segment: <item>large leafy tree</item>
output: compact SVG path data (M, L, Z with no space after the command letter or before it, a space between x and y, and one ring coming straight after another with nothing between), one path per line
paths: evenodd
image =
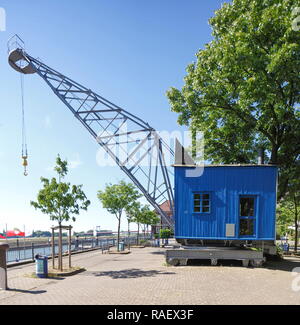
M98 191L98 197L102 204L103 208L107 209L107 210L117 218L118 224L117 246L117 250L119 250L120 234L120 228L122 215L123 211L128 211L130 206L141 196L138 191L132 183L126 183L125 181L121 181L117 184L109 184L105 187L104 191Z
M42 177L41 180L43 187L38 193L37 197L37 201L30 201L31 205L36 209L49 216L51 220L57 221L59 226L59 270L63 268L62 261L62 223L70 220L77 221L75 216L79 215L81 210L87 210L90 203L82 189L82 185L73 185L62 181L68 172L67 161L61 159L59 154L56 159L56 165L54 169L58 175L58 179L55 178L49 179Z
M173 111L179 113L178 123L190 126L193 131L203 131L205 136L205 158L215 163L250 163L256 160L258 147L265 148L269 163L278 164L280 168L279 198L286 193L290 177L287 170L293 167L299 159L300 150L300 32L295 27L295 7L300 6L299 0L235 0L224 4L209 21L212 28L213 40L196 54L197 60L188 66L183 89L171 88L167 93Z

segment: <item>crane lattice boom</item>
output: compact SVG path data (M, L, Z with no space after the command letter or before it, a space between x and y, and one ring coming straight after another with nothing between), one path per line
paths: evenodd
M173 213L173 201L174 203L173 191L170 179L171 172L166 164L166 153L169 157L175 155L169 147L162 139L156 130L144 121L92 91L51 68L39 60L30 56L17 42L15 48L10 50L9 55L9 64L17 71L24 74L30 74L37 73L48 85L59 99L64 103L107 153L139 189L150 203L161 216L166 224L173 228L173 218L161 209L160 205L166 201L170 201L170 208Z

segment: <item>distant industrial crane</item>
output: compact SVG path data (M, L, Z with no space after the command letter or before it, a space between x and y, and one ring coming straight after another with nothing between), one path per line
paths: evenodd
M173 150L165 143L156 130L144 121L92 91L51 68L39 60L29 55L25 50L23 41L16 35L8 41L9 63L12 68L23 74L32 74L36 73L45 81L55 94L70 110L106 152L139 189L162 218L165 224L173 228L173 218L168 216L159 206L168 200L171 209L174 213L174 197L170 178L171 172L165 158L166 154L170 157L174 156Z

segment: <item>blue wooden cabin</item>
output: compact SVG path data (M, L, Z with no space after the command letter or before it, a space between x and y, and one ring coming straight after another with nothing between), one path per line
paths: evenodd
M274 241L276 233L275 226L276 195L277 183L277 167L272 165L210 165L204 166L202 175L198 177L197 172L191 173L195 166L179 165L174 165L175 171L175 237L178 242L198 240L209 242L222 241Z

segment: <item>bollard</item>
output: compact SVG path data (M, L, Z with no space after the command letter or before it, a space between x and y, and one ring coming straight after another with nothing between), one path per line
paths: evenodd
M32 259L34 262L35 258L34 255L35 257L34 252L34 243L31 244L32 255Z
M9 245L7 244L0 244L0 289L6 290L8 289L7 282L7 268L6 253L9 247Z

